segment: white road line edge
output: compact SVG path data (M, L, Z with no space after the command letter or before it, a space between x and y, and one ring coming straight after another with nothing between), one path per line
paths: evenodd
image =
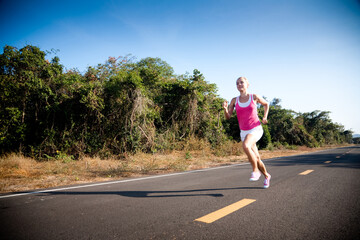
M209 171L218 169L238 166L250 164L249 162L245 162L247 163L243 163L223 166L218 167L201 169L169 174L159 175L144 177L114 181L105 182L99 183L87 184L78 186L59 188L51 189L36 191L21 193L17 193L6 195L4 195L0 196L0 199L27 195L43 193L61 191L66 190L83 188L95 186L108 185L112 184L129 182L145 180L179 175L197 172L205 171ZM288 156L278 157L267 159L261 160L264 161L273 160L278 159L298 156L321 152L330 150L330 151L335 149L324 149L326 150L322 150L308 153Z

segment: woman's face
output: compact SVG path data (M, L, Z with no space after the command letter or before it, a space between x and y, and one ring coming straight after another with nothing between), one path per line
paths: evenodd
M246 90L248 86L248 85L247 81L242 78L239 78L236 82L237 88L240 92Z

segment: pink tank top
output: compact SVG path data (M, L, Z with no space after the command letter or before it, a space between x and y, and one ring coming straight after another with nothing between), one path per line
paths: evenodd
M257 107L254 101L253 100L253 94L250 94L248 102L244 103L240 103L239 98L240 97L237 97L235 107L239 124L240 130L244 130L245 131L250 130L260 125L261 125L257 112ZM243 104L243 107L239 106Z

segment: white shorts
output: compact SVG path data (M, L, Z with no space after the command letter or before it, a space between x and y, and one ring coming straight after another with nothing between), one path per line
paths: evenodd
M255 136L256 142L260 140L263 134L263 129L261 125L258 126L250 130L241 130L240 134L241 140L243 143L245 139L248 134L253 134L251 135Z

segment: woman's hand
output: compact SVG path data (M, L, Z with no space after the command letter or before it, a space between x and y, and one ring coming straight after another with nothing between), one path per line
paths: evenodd
M229 102L225 101L224 100L223 105L224 110L228 110L228 103Z
M263 118L262 121L263 124L267 124L268 122L267 118Z
M234 109L236 98L233 98L230 103L230 106L227 101L224 101L222 105L222 106L224 110L225 117L228 121L230 119Z

